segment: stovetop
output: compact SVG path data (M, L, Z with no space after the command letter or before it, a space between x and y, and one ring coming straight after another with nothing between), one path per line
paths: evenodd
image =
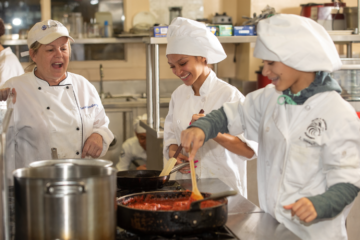
M127 231L122 230L118 228L117 233L116 240L219 240L223 239L230 240L241 240L235 236L226 226L223 226L212 231L208 231L201 233L190 235L181 236L177 235L169 236L147 235L137 235Z
M224 227L217 228L211 231L207 231L202 233L181 236L179 235L168 236L148 235L138 235L122 229L117 228L117 233L116 240L206 240L219 240L223 239L232 240L239 240L226 226L222 226ZM153 191L163 191L182 190L186 190L176 181L170 181L165 183L163 187L159 189ZM142 189L130 190L120 190L120 188L117 192L117 197L135 193L144 192Z

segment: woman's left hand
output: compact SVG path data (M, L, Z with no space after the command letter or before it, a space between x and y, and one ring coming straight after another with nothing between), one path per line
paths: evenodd
M103 149L103 139L101 135L97 133L94 133L89 136L89 137L85 142L82 153L82 156L80 157L85 158L86 156L90 156L93 158L98 158L100 155Z
M311 201L307 198L302 198L295 202L295 203L284 206L282 207L287 210L291 210L291 212L292 216L297 215L300 220L305 222L308 223L312 221L317 217L317 213Z
M192 117L192 119L189 125L190 125L196 121L200 118L205 116L205 114L193 114Z

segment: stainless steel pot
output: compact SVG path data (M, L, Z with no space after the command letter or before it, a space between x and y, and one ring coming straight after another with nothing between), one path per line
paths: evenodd
M59 159L55 160L44 160L32 162L29 166L32 167L53 166L51 165L62 163L73 163L78 165L95 166L111 167L113 164L113 162L111 161L99 159Z
M82 166L66 163L49 166L18 169L13 172L14 178L15 210L15 223L16 230L15 239L28 240L51 240L55 239L68 240L72 239L83 240L115 240L116 222L116 170L111 168L92 166Z

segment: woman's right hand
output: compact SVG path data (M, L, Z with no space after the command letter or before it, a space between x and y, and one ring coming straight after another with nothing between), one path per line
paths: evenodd
M0 101L6 101L10 93L11 90L12 96L12 102L15 103L16 101L16 91L14 87L13 89L7 88L2 88L4 89L0 89Z
M187 156L184 155L180 153L179 154L176 160L178 160L177 161L175 165L178 165L183 163L187 161L189 161ZM169 146L169 156L170 158L174 156L176 151L179 145L173 144ZM190 168L189 166L185 166L180 170L178 171L184 174L188 174L190 170Z

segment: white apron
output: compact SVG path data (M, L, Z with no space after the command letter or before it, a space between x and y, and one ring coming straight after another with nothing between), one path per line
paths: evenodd
M317 94L307 100L303 105L293 106L277 104L277 98L282 94L275 90L274 85L270 84L265 88L249 94L244 103L239 102L224 104L224 109L228 119L228 127L231 134L241 134L245 128L245 135L248 139L260 142L257 166L258 188L260 207L278 220L302 239L347 239L345 223L351 204L346 207L336 218L319 220L306 224L291 216L291 211L282 209L284 205L290 204L303 197L308 197L324 193L329 187L337 183L348 182L360 187L360 122L350 104L343 100L337 92L326 92ZM244 112L240 116L239 112Z
M243 101L244 97L236 88L217 78L215 73L212 70L200 89L200 96L195 96L191 86L181 85L174 91L172 95L168 114L165 120L164 131L164 156L168 161L168 147L172 144L180 144L181 131L185 130L189 125L193 114L197 114L202 108L207 114L214 110L220 108L224 103L234 101ZM246 162L247 158L242 157L227 150L213 140L210 140L198 150L195 160L200 161L196 164L196 173L199 178L218 178L231 187L244 197L247 197L247 189ZM240 199L232 196L229 200L229 212L234 213L239 212L237 201ZM191 178L190 174L183 174L177 171L176 179L187 179ZM246 142L257 152L257 143L249 141ZM188 154L183 151L182 153L187 156Z

